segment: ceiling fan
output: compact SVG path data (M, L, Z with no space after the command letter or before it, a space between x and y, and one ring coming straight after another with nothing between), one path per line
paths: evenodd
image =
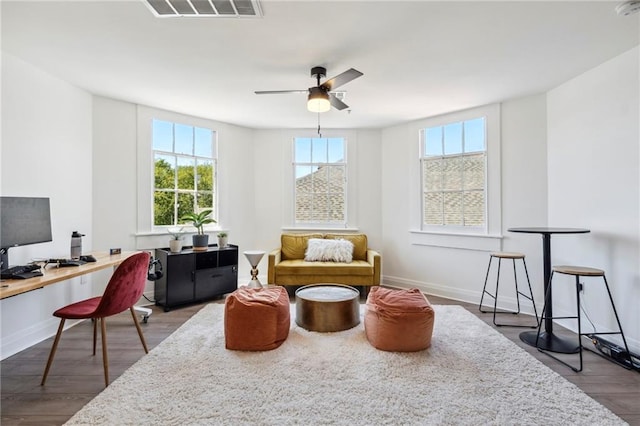
M308 93L308 99L307 106L310 112L325 112L329 110L331 106L339 110L348 109L348 105L338 99L332 91L337 88L363 75L363 73L352 68L332 78L320 83L321 78L326 77L326 68L319 66L311 68L311 77L315 77L318 85L304 90L287 90L265 91L255 91L256 94L276 94L299 93Z

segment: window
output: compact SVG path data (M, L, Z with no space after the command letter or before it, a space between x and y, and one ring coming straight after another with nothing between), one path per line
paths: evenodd
M420 134L421 168L422 182L422 228L438 226L443 227L486 228L486 189L487 185L486 132L485 118L482 117L421 129Z
M294 180L294 220L296 224L346 224L347 211L346 188L346 149L345 139L340 137L322 138L311 138L295 137L294 142L293 168Z
M152 144L154 168L153 203L153 226L169 226L178 224L183 214L208 208L213 209L212 217L217 217L216 204L216 132L210 129L155 119L152 119Z

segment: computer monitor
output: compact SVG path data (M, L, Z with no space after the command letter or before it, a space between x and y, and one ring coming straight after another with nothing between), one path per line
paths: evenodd
M0 199L0 240L1 268L5 269L9 267L8 253L8 248L52 241L52 235L50 215L50 202L49 198L26 197L12 197L2 196Z

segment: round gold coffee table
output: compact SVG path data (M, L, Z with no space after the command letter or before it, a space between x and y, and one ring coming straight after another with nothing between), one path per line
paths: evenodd
M359 292L354 288L346 285L336 284L316 284L302 287L295 291L296 303L296 324L310 331L327 332L343 331L354 327L360 323L359 311Z

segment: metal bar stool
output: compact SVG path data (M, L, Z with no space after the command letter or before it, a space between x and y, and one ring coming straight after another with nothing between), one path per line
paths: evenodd
M610 335L617 334L621 335L628 358L629 365L633 365L630 352L626 341L605 274L603 270L588 267L574 266L554 266L549 281L548 291L545 297L545 308L543 308L540 324L546 319L577 319L578 328L576 352L579 353L579 369L553 355L547 351L538 347L538 350L572 369L573 371L578 372L582 371L583 365L583 359L582 352L583 348L581 339L583 335L591 338L595 335ZM595 332L583 333L581 328L580 305L580 289L581 291L580 277L602 277L604 282L618 327L618 332ZM560 317L556 316L550 317L545 317L545 309L551 294L553 288L551 284L555 273L575 276L576 306L576 316ZM539 325L536 341L536 346L538 346L538 340L541 330ZM596 351L591 351L599 355Z
M494 325L499 326L524 327L531 328L537 328L539 324L537 312L528 273L524 254L515 252L495 252L490 254L490 258L487 270L482 294L479 306L480 313L493 313L493 321ZM511 259L513 263L513 268L516 291L517 311L497 311L497 305L501 263L502 259ZM520 295L532 302L536 321L535 325L503 324L496 323L496 314L506 313L515 314L520 314ZM527 280L529 291L529 296L523 293L519 290L515 262L517 259L521 259L523 264ZM486 288L492 262L494 258L498 258L498 264L495 295L489 292ZM482 309L483 301L485 294L494 299L494 307L492 311L487 311Z

